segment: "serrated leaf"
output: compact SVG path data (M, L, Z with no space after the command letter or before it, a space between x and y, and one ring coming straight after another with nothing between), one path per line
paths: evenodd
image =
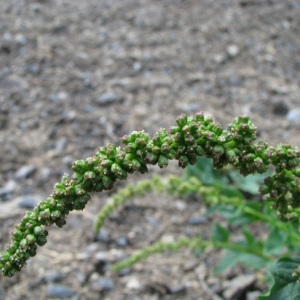
M291 257L284 257L279 259L273 264L269 268L270 274L272 278L272 284L270 290L266 294L259 297L260 300L300 300L300 284L297 280L297 276L292 275L295 269L299 266L300 262L300 257L289 258Z

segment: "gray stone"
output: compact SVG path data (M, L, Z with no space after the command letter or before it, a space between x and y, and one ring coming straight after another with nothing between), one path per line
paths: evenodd
M116 102L120 102L124 99L123 98L121 95L111 92L107 92L107 93L100 94L96 100L97 103L101 105L111 104L112 103Z
M233 58L239 55L240 51L239 47L237 45L233 44L231 46L230 44L227 48L227 53L229 57Z
M156 228L160 227L161 224L159 222L155 217L148 215L146 215L145 218L152 226Z
M60 273L52 270L47 272L46 273L41 279L41 283L49 283L58 282L63 280L68 276L64 275L66 274Z
M188 220L188 224L191 225L197 226L198 225L205 224L207 223L207 219L203 217L198 216L194 216L192 217Z
M22 166L20 169L19 168L15 174L15 178L19 180L29 177L36 169L37 168L33 165L24 165L26 166Z
M22 208L26 208L30 209L34 208L41 199L41 197L36 195L25 195L15 198L18 199L18 206Z
M67 139L64 137L60 138L60 139L56 141L55 146L55 150L59 152L62 152L66 146L67 142Z
M101 228L99 234L97 236L97 240L102 242L106 242L110 241L111 238L110 237L108 230L104 228Z
M7 182L4 186L5 187L0 188L0 196L12 193L15 189L17 187L17 183L13 180L11 180Z
M114 282L112 278L101 277L98 273L94 272L95 273L92 273L90 277L91 287L92 290L100 292L101 291L112 291L114 288Z
M259 297L262 293L259 291L250 291L252 292L248 292L246 296L246 300L255 300L259 299Z
M295 108L297 109L292 109L288 112L287 116L287 120L293 123L295 123L300 124L300 108Z
M127 236L123 236L119 237L116 241L116 245L120 247L126 247L128 245L128 241L126 237Z
M29 66L29 72L33 74L38 74L40 71L40 66L37 64L33 64Z
M76 292L69 288L65 286L56 284L50 284L47 288L47 296L61 299L66 298L70 298L76 295Z
M238 297L247 289L252 285L254 284L256 280L256 276L252 274L249 274L245 275L241 275L234 278L233 278L223 292L223 297L228 300L240 298Z
M17 34L15 38L15 40L18 45L23 46L27 44L28 42L27 38L23 35L21 34Z

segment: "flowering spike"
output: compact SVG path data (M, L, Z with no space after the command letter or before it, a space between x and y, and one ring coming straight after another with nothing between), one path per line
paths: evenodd
M275 173L268 177L260 189L261 194L265 200L272 201L274 207L278 212L278 216L284 221L289 221L299 224L300 216L299 206L300 184L300 154L297 148L281 144L271 148L264 142L253 143L256 138L256 128L247 116L237 117L225 130L211 117L205 117L203 113L198 113L194 116L181 115L176 119L176 126L172 126L170 130L160 129L151 140L150 135L142 131L135 131L121 138L122 147L118 147L112 144L100 148L96 154L84 160L76 160L72 166L73 174L70 179L65 173L60 182L55 185L53 193L45 200L41 201L31 212L27 212L20 224L16 226L12 234L12 241L5 252L0 254L0 268L4 276L12 276L23 267L28 259L36 254L37 245L41 246L46 243L48 233L43 227L55 224L60 227L65 226L67 216L71 210L82 210L91 199L89 193L112 189L117 179L125 179L128 173L139 172L143 174L148 171L147 164L157 165L162 168L167 166L170 159L177 159L182 168L197 161L198 156L204 156L212 158L216 168L222 167L229 163L240 169L241 174L262 173L268 169L270 164L275 165Z

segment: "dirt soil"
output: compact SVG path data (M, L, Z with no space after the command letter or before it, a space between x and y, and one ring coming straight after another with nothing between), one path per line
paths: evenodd
M172 126L180 113L192 114L200 110L212 115L225 126L237 115L247 113L258 128L258 136L272 145L282 141L299 147L300 112L299 92L300 76L300 0L280 0L119 0L13 0L0 2L0 198L1 250L4 250L14 223L21 219L24 212L51 193L53 185L65 173L71 174L72 161L90 156L101 146L110 143L118 144L121 136L135 130L144 130L152 134L160 128ZM218 276L211 273L220 253L210 250L198 258L189 250L184 249L176 254L167 253L154 256L119 274L112 274L109 269L111 263L153 242L175 240L180 236L192 236L200 232L208 237L213 220L207 220L193 226L189 221L191 217L200 217L206 208L194 199L175 199L155 194L131 201L112 216L98 236L94 235L92 228L98 209L107 201L111 193L94 194L92 201L84 211L71 213L64 229L50 228L48 242L18 275L13 278L0 277L0 299L130 299L229 299L224 292L231 279L244 274L255 274L255 282L236 299L244 299L252 291L261 291L260 275L238 267ZM150 168L149 177L156 172L165 175L183 172L174 164L165 169ZM136 182L141 176L132 176L128 181Z

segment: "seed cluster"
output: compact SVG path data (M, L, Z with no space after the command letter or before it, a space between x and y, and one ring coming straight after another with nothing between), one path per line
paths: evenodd
M162 168L167 166L169 160L175 159L179 161L179 166L184 168L189 164L195 164L198 156L205 156L213 159L215 168L221 168L228 164L234 165L244 175L255 173L264 173L272 163L275 167L275 173L266 179L260 191L264 199L273 201L273 207L278 210L278 216L284 221L288 220L299 223L300 215L299 201L300 197L300 173L299 162L300 154L297 149L287 145L279 145L270 148L265 142L254 143L256 136L256 128L247 116L238 117L225 130L211 117L205 117L203 113L199 113L190 117L182 115L176 119L177 125L170 128L170 130L162 129L155 134L151 140L148 133L135 131L121 138L122 147L117 147L112 144L100 148L95 155L84 160L76 160L71 167L74 172L71 178L64 174L61 181L54 186L54 191L47 199L40 202L31 212L27 212L20 224L16 225L12 235L12 242L0 256L0 268L4 276L12 276L26 265L26 261L36 254L37 246L45 245L48 232L44 227L48 227L54 224L61 228L66 222L66 218L71 210L82 210L90 200L90 193L111 189L117 180L127 179L127 175L136 171L143 174L148 171L147 164L157 165Z

